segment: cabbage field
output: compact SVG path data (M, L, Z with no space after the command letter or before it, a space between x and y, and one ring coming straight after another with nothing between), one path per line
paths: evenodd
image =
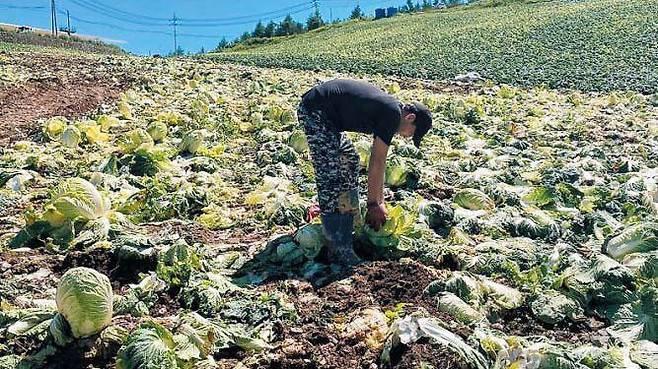
M589 91L633 90L648 93L658 93L658 74L656 70L658 43L658 0L593 0L571 1L514 0L510 5L494 7L473 6L409 15L374 21L359 21L331 26L302 35L242 49L229 49L211 55L213 59L271 67L348 70L355 73L380 73L422 78L445 79L470 71L477 71L486 77L501 83L530 86L545 85L551 88L572 88Z
M79 118L44 116L29 130L18 131L8 122L0 136L7 139L0 150L0 369L27 368L285 368L658 369L658 96L631 92L589 93L535 87L526 89L487 81L469 83L237 66L208 60L91 56L50 55L42 60L61 59L60 67L28 68L28 63L44 58L32 50L0 54L0 91L31 82L134 75L130 88ZM316 83L339 76L368 79L404 101L421 100L433 111L435 124L420 152L407 141L394 140L386 173L386 197L390 218L379 233L360 225L355 231L357 252L367 261L348 272L328 263L319 219L308 220L308 209L315 204L315 186L306 139L295 115L301 94ZM363 196L370 137L354 134L353 139L361 157Z

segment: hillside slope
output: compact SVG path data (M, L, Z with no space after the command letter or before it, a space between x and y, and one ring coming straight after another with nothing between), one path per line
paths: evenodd
M502 6L494 8L471 8L401 16L385 20L356 22L313 32L279 42L240 51L229 51L210 55L221 60L255 65L312 69L318 68L344 70L352 72L371 72L434 79L450 78L468 71L475 71L498 82L522 85L547 85L554 88L573 88L590 91L628 89L651 93L658 90L658 0L589 0L585 1L560 1Z
M24 49L34 47L37 49L41 47L52 47L62 49L79 51L85 53L110 54L123 54L124 52L120 47L100 41L91 39L84 39L76 36L70 37L63 34L57 37L35 31L31 32L19 32L8 27L4 27L0 26L0 50L19 49Z

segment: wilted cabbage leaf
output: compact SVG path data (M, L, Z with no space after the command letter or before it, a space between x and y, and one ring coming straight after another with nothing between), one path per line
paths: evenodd
M164 327L154 322L148 322L143 324L129 335L125 343L118 352L116 362L117 369L174 369L179 368L175 350L175 343L173 339L173 335Z
M534 298L530 305L533 313L539 320L548 324L556 324L568 319L575 321L581 320L584 316L583 308L580 306L578 302L554 290L547 290Z
M613 325L607 328L608 334L625 342L632 342L638 340L643 340L658 341L658 306L655 301L658 301L658 288L650 286L643 286L639 292L637 300L628 304L622 305L612 317Z
M295 234L294 239L295 241L303 251L306 258L312 260L316 257L327 242L320 224L308 224L299 229Z
M479 321L485 319L484 315L454 294L449 292L443 292L438 296L437 301L438 310L452 316L459 321L466 324L471 324Z
M485 369L489 368L486 360L480 352L468 345L463 339L451 332L441 327L438 322L430 318L425 318L415 315L410 315L394 322L389 329L389 333L382 352L380 358L383 365L388 365L392 360L392 352L401 345L410 346L422 338L427 338L432 342L445 347L459 355L472 369Z
M648 340L642 340L631 343L630 351L630 357L632 361L638 364L645 369L658 369L658 344L655 343Z
M453 224L454 216L454 211L451 206L443 202L431 201L424 201L419 207L419 214L431 228L437 228L448 227Z
M624 229L617 235L607 240L605 248L606 252L612 257L618 260L622 259L625 255L633 253L650 251L654 250L658 250L658 224L651 222L647 222L634 225Z
M482 192L476 189L468 188L462 190L455 195L454 202L458 205L464 208L471 210L491 210L495 208L495 203L489 196Z

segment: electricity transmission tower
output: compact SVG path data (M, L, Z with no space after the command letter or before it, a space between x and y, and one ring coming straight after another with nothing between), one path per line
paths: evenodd
M171 24L173 28L174 51L174 54L178 52L177 37L177 29L178 21L179 19L177 18L175 13L174 12L173 17L171 20Z

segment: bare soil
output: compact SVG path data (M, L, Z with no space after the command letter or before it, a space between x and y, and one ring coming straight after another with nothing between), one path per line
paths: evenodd
M511 311L499 322L492 325L493 327L502 331L509 335L528 336L543 336L553 340L573 343L581 345L586 344L595 344L601 341L605 342L608 338L605 328L605 322L592 318L577 322L565 322L555 325L546 324L536 319L533 315L529 307L523 306L521 308Z
M55 116L63 116L69 118L80 118L94 111L103 104L117 99L120 93L128 88L134 79L124 65L113 62L109 59L51 55L42 55L28 54L30 55L12 54L10 64L26 67L32 76L25 84L0 89L0 147L33 135L39 128L35 123L40 119Z
M292 299L299 314L299 321L295 324L284 327L280 346L269 361L261 362L257 368L307 368L312 369L347 368L378 368L381 348L369 347L364 341L342 335L338 327L351 313L367 308L375 308L385 312L395 310L398 304L404 303L404 311L408 313L422 309L436 316L449 319L437 311L434 300L423 294L424 287L439 277L435 271L414 261L401 263L397 262L373 262L356 267L351 274L320 288L314 288L310 283L296 280L279 281L263 288L275 288L286 293ZM425 344L396 353L396 361L392 363L394 368L415 368L414 363L423 361L441 368L460 368L451 364L458 361L454 355L444 349ZM468 329L462 327L461 335L469 335Z

